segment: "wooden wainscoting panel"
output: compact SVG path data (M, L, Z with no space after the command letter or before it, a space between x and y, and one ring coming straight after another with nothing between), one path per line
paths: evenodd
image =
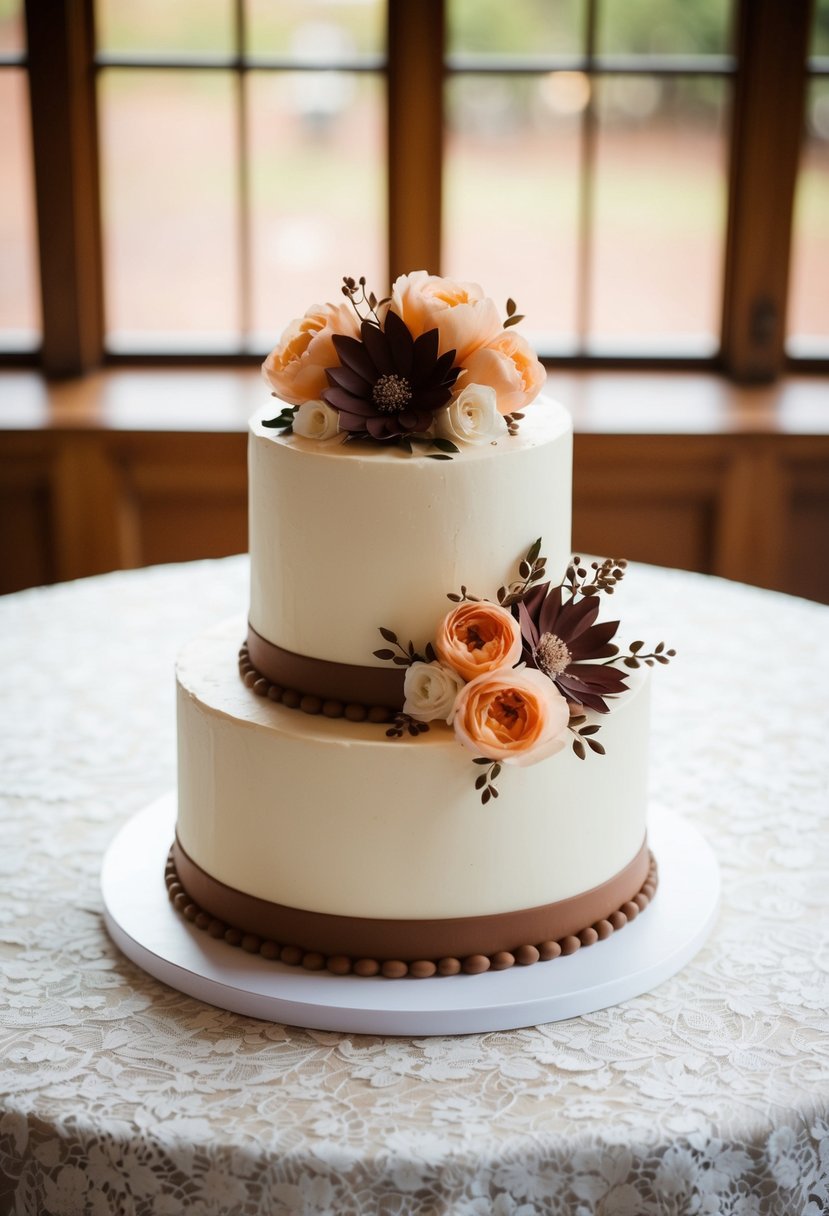
M743 436L722 441L727 450L720 493L717 530L711 572L733 579L768 587L776 586L785 534L787 513L786 487L781 462L782 444L770 441L766 436Z
M728 470L728 452L700 437L576 435L575 439L573 513L573 550L713 573L716 564L720 501Z
M65 580L88 576L121 567L121 549L118 529L117 488L115 472L108 454L106 433L82 432L71 436L51 435L55 447L53 485L53 540L56 548L58 579Z
M247 550L247 497L246 436L234 434L190 434L182 435L130 434L110 437L110 458L117 480L117 513L122 566L129 567L202 558L222 557Z
M801 438L787 442L782 463L785 481L786 515L780 549L779 568L772 586L799 595L829 603L829 454L809 438Z
M53 517L53 462L40 437L24 433L4 437L3 458L0 462L0 594L57 581L58 565L52 527Z
M574 507L573 552L607 556L690 570L707 570L710 563L715 522L712 502L671 500L663 498L651 500L645 493L634 499L629 496L614 502L609 498L587 504L577 503Z

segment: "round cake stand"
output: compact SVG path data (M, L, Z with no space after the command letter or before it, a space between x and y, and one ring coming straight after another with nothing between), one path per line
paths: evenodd
M666 811L651 810L648 839L659 864L659 888L647 911L605 941L548 962L478 975L392 980L311 972L254 956L196 929L170 905L163 871L175 828L176 798L172 791L134 816L121 830L106 853L101 874L107 930L122 952L145 971L183 993L225 1009L258 1018L307 1028L356 1033L416 1036L471 1033L519 1028L569 1018L613 1005L650 990L682 968L701 947L715 923L719 899L719 870L711 849L693 825Z

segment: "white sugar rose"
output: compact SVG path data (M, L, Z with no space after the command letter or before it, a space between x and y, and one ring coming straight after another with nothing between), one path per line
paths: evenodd
M450 668L438 662L427 663L418 661L413 663L407 668L404 681L405 698L403 712L417 720L426 722L441 719L451 724L454 716L454 707L459 692L464 685L463 679Z
M493 442L507 433L507 423L498 409L496 391L487 385L469 384L447 407L436 415L436 431L438 436L458 443L478 445Z
M310 439L325 440L334 437L338 432L338 412L322 400L309 400L300 405L294 417L293 426L294 433Z

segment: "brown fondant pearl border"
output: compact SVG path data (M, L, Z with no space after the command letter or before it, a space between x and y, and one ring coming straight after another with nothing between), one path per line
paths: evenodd
M344 952L329 953L281 943L234 926L207 911L192 899L181 880L178 866L204 876L212 884L227 891L192 863L176 839L170 850L165 875L169 897L175 908L189 921L212 937L262 957L313 971L327 970L338 975L426 978L461 974L478 974L491 970L505 970L515 965L523 966L572 954L581 948L609 938L648 906L658 887L658 872L655 858L645 844L632 862L613 881L571 900L547 906L561 912L568 903L575 908L588 905L602 893L615 889L644 861L646 868L644 880L631 898L624 899L618 907L578 930L558 937L489 952L414 959L355 957ZM511 913L503 917L468 918L469 924L508 920ZM327 917L345 925L360 923L358 918ZM383 922L395 931L401 922ZM548 909L531 909L530 914L544 913Z
M239 666L244 682L262 697L269 697L293 709L302 709L307 714L324 714L328 717L347 717L352 721L389 722L404 703L405 672L398 668L366 668L347 663L333 663L288 651L263 637L249 623L247 640L239 653Z
M302 670L294 671L287 664L278 668L283 673L281 679L273 679L251 660L250 639L240 647L238 659L240 674L246 686L252 689L254 693L292 709L297 709L311 715L321 714L330 718L344 718L353 722L369 721L375 723L386 723L392 721L397 711L387 705L329 696L322 696L310 691L299 691L309 686L302 682ZM327 666L339 666L315 660L305 660L311 664L317 663ZM372 670L368 669L348 668L343 665L343 670L349 671ZM292 673L297 682L292 682ZM286 656L290 652L280 652Z

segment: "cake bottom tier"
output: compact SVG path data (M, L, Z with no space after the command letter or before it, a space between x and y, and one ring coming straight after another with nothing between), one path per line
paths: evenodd
M480 770L443 724L416 738L387 738L383 725L312 717L259 696L241 681L234 662L245 624L234 620L203 634L183 650L178 663L179 799L176 838L168 868L168 885L175 904L200 928L281 961L357 974L416 975L480 971L564 955L611 934L648 905L656 886L655 866L646 845L648 675L633 672L629 691L617 698L610 713L595 717L606 754L580 759L569 749L527 768L504 766L498 780L499 796L483 805L474 781Z

